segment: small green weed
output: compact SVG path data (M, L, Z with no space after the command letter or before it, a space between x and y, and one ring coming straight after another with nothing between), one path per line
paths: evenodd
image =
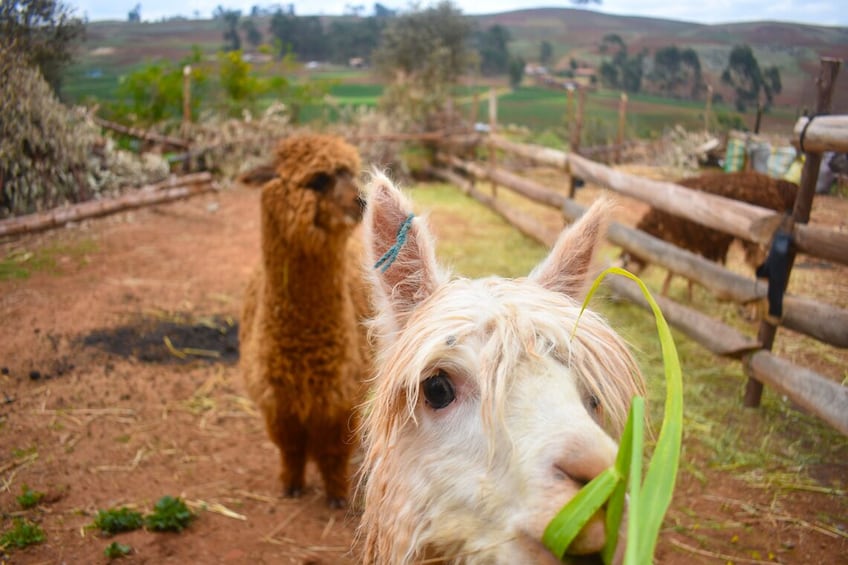
M12 450L12 454L15 459L22 459L37 454L37 447L33 446L28 448L16 448Z
M31 490L28 485L24 484L22 487L22 493L16 500L22 509L29 509L34 507L39 504L42 499L44 498L45 494L41 492Z
M132 547L127 545L121 544L117 542L113 542L105 548L104 553L110 560L123 557L129 555L132 551Z
M41 272L58 273L60 260L66 260L71 261L80 266L87 262L87 256L98 250L98 245L94 240L84 239L69 245L54 243L33 251L19 250L12 251L0 260L0 281L16 279L21 280L26 279L35 272Z
M5 532L0 538L0 548L5 548L12 547L20 549L35 544L45 541L45 535L41 527L34 523L24 520L15 518L12 529Z
M176 498L169 496L164 496L156 502L153 513L147 516L145 520L146 525L150 530L157 531L170 531L179 532L183 530L195 516L180 498Z
M144 519L141 513L125 507L117 509L100 510L95 518L94 525L102 531L109 534L113 534L135 530L144 526Z

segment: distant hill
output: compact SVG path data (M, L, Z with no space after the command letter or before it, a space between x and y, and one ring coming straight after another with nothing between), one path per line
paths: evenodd
M768 21L710 25L652 18L610 15L586 10L563 8L539 8L479 16L475 18L483 29L497 23L508 28L514 40L509 47L531 61L538 57L540 41L547 40L552 44L560 66L566 66L571 58L597 65L604 59L598 48L606 34L618 34L627 45L629 53L637 53L644 49L652 53L659 48L671 45L693 48L699 55L706 79L718 91L722 90L719 78L733 45L746 44L751 46L761 66L777 65L780 69L784 92L777 98L778 104L812 108L815 98L815 80L819 70L821 57L837 57L848 63L848 28L819 26ZM848 69L842 68L834 100L834 111L848 114Z
M653 18L611 15L585 10L565 8L539 8L470 17L483 29L497 23L508 28L513 39L509 49L530 61L537 60L541 41L546 40L553 44L557 66L567 66L572 58L596 66L604 59L598 48L606 34L616 33L623 39L630 53L637 53L643 49L653 53L656 49L670 45L693 48L699 55L706 80L719 92L723 91L719 78L733 45L749 43L762 66L777 65L780 69L784 92L777 97L776 104L797 108L812 107L815 99L815 81L823 55L848 60L848 28L831 27L763 21L731 24L707 25ZM178 59L186 56L194 44L210 54L222 45L222 30L215 21L180 19L156 23L92 22L88 24L88 38L79 59L82 68L113 73L146 60L158 58ZM842 69L834 102L834 112L848 113L848 69ZM264 32L267 27L266 18L259 26ZM726 98L731 98L729 90L724 92ZM337 16L326 16L324 20L331 20Z

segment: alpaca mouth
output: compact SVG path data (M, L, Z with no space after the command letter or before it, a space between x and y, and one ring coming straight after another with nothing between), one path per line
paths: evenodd
M542 565L562 565L561 561L557 559L555 555L539 540L524 531L519 531L516 540L527 562Z

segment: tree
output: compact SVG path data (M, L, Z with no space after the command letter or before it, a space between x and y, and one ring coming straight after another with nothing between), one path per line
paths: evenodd
M345 4L344 15L352 16L357 18L361 17L365 10L365 4Z
M294 52L301 60L325 60L329 52L328 42L320 18L316 16L298 17L290 13L286 13L278 9L272 17L269 28L270 32L275 39L279 47L279 55L284 56L289 52Z
M253 19L244 19L241 23L241 27L245 34L245 37L248 43L255 49L263 42L263 36L261 32L257 27Z
M374 16L378 18L388 18L396 16L396 11L389 8L380 3L374 3Z
M238 29L241 16L241 10L224 9L220 4L213 13L213 19L218 20L224 28L223 37L225 42L224 47L224 51L237 51L241 49L241 39Z
M644 50L635 56L628 56L627 46L618 34L608 34L603 38L600 48L600 53L608 53L612 47L616 49L611 61L607 60L603 61L600 67L601 81L610 88L620 88L632 93L640 92L644 66L644 59L648 52Z
M681 62L690 69L692 73L690 97L694 99L698 99L706 89L699 57L696 51L690 47L681 52Z
M403 118L420 123L443 108L450 94L450 89L473 63L475 58L468 47L468 40L471 34L471 24L450 1L444 1L436 6L425 9L416 9L390 19L382 35L380 45L373 55L378 71L391 82L381 102L388 111L403 114Z
M63 71L73 58L73 50L85 37L85 24L82 19L75 17L71 8L55 0L1 0L0 5L0 35L4 44L13 48L15 54L26 64L37 67L50 86L58 94L61 89Z
M523 79L526 64L522 57L510 57L508 67L508 71L511 88L515 89L520 85Z
M476 35L476 43L480 58L480 70L485 75L489 75L502 74L507 72L509 63L509 56L508 43L511 38L509 31L504 27L500 25L493 25L487 30Z
M552 61L553 57L553 50L552 46L550 42L545 40L541 42L540 47L540 64L547 66Z
M252 65L243 59L241 50L219 53L219 77L222 90L225 96L225 104L229 115L238 115L244 109L252 109L258 97L265 92L266 86L263 82L252 74Z
M141 4L136 4L133 9L128 12L128 22L133 23L137 23L141 22Z
M735 103L736 107L740 112L744 112L750 104L761 105L766 110L772 105L774 96L782 91L779 69L773 66L762 71L750 45L736 45L731 52L728 61L728 65L723 72L721 78L722 82L734 88L736 98ZM765 98L765 103L760 99L762 94Z
M114 118L142 125L149 125L169 119L181 119L183 110L183 70L186 65L191 66L192 92L192 115L196 118L203 97L207 76L201 65L203 54L199 47L193 46L191 54L179 61L159 61L150 63L122 77L117 90L119 101L110 111Z
M685 85L689 85L688 95L693 98L697 98L705 88L702 75L700 61L696 51L690 48L682 50L675 46L668 46L657 50L654 54L654 67L649 80L656 83L661 92L669 96L679 95L678 91Z
M385 20L373 17L356 19L346 19L342 18L334 19L330 24L330 28L327 37L329 48L329 57L332 61L346 65L350 58L359 57L366 59L370 59L372 52L377 48L382 30L385 25Z

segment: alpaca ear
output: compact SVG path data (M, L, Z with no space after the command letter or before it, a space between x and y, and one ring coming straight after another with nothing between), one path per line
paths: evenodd
M395 328L402 328L413 309L434 292L445 279L436 263L433 240L423 220L413 215L410 202L391 182L383 173L375 172L369 185L365 219L366 256L367 268L371 271L381 314L388 314L395 321Z
M605 233L612 206L611 201L603 198L596 201L582 217L561 233L546 259L534 269L529 278L550 290L556 291L578 299L582 297L588 286L588 278L594 254Z

